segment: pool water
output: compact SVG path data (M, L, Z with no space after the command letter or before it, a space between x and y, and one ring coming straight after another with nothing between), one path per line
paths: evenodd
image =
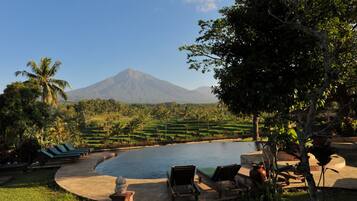
M109 175L118 177L121 176L128 178L145 179L162 178L166 177L166 173L172 166L179 165L194 165L198 167L215 167L219 165L240 164L240 154L250 152L256 150L256 144L253 142L214 142L212 143L186 144L166 145L168 146L152 147L127 151L112 159L105 161L97 166L96 171L101 174Z

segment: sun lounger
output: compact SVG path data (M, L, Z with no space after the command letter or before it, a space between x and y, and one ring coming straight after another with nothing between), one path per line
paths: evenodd
M301 183L300 182L304 183L305 181L304 177L303 176L298 170L295 165L288 165L290 164L284 165L280 165L274 160L274 156L272 151L271 151L269 147L264 147L263 150L264 164L267 170L267 171L271 172L272 171L276 173L277 177L277 179L279 182L278 184L282 186L286 186L290 184L290 179L295 180L293 181Z
M56 145L54 146L59 152L64 153L65 153L69 154L67 153L76 154L85 155L89 153L85 151L75 150L68 150L63 146L65 145Z
M199 182L202 182L206 184L219 193L219 198L223 197L223 192L226 191L238 191L238 192L242 190L237 184L235 178L241 166L236 164L232 164L234 165L220 166L219 166L215 168L198 168L197 173L197 174L199 178Z
M80 155L54 155L47 151L48 150L42 149L40 150L38 150L39 156L39 161L41 165L44 165L46 162L51 161L57 161L61 162L66 161L72 161L76 160L80 158Z
M68 153L70 152L63 153L59 151L55 148L53 147L51 147L47 149L48 152L55 156L76 156L80 157L82 155L79 153Z
M68 143L64 143L63 145L68 151L72 151L77 150L75 151L80 151L84 152L89 153L93 150L89 148L75 148L72 144Z
M200 193L199 189L198 188L194 183L194 179L196 168L196 167L191 165L189 166L175 166L171 168L171 172L168 172L167 177L168 177L167 184L169 188L172 195L172 200L174 200L178 197L185 197L194 196L196 201L198 201L198 197Z
M238 173L236 176L236 182L239 187L245 192L248 194L253 190L254 191L257 186L256 187L256 182L250 177L246 175Z

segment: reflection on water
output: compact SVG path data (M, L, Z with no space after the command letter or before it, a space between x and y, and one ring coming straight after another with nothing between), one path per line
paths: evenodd
M227 165L236 163L240 164L240 155L243 153L250 152L256 150L257 146L254 142L215 142L213 143L187 144L168 145L168 146L146 148L137 150L132 150L121 154L117 157L104 162L97 166L96 171L102 174L117 176L123 176L127 178L161 178L166 177L166 173L172 165L195 165L198 167L215 167L219 165Z

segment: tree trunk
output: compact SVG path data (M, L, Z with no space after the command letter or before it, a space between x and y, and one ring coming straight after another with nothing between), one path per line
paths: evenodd
M311 201L318 201L316 184L312 174L311 173L309 161L308 154L307 150L305 146L305 135L301 132L297 132L298 136L299 146L301 154L301 163L302 171L306 180L308 184L308 186L310 198Z
M259 114L257 113L253 115L253 122L252 120L253 126L253 139L255 140L259 140L260 136L259 135Z
M305 146L300 146L300 148L304 150L301 151L301 162L303 167L306 180L307 181L309 190L310 198L312 201L316 201L318 200L316 192L317 192L316 184L312 174L311 173L308 158L307 152Z

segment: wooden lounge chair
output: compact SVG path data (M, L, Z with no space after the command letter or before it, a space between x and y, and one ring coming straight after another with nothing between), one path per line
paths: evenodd
M41 165L43 165L49 161L61 162L70 161L72 161L71 162L80 158L80 155L54 155L47 151L48 150L42 149L40 150L38 150L39 156L39 161Z
M281 186L286 186L290 184L290 180L294 180L294 182L305 182L305 180L302 174L297 170L296 165L290 165L288 164L284 165L280 165L274 160L274 156L272 151L271 151L269 147L265 147L263 150L264 164L268 172L273 171L275 172L277 176L277 180L280 181L279 184Z
M237 185L236 180L235 178L241 166L236 164L232 164L234 165L220 166L216 167L218 168L200 168L197 170L197 174L199 178L199 182L202 182L206 184L219 193L219 198L222 198L224 190L225 191L229 191L231 192L236 191L240 192L242 189Z
M239 186L242 191L246 193L246 195L249 195L249 197L251 193L255 193L257 189L257 185L255 181L250 177L246 175L238 173L236 176L236 182L237 186Z
M198 201L198 197L200 193L199 189L198 188L194 183L194 179L196 168L196 167L191 165L189 166L175 166L171 168L171 172L168 172L167 175L168 178L167 183L168 186L172 195L172 200L174 200L178 197L185 197L194 196L196 201Z

